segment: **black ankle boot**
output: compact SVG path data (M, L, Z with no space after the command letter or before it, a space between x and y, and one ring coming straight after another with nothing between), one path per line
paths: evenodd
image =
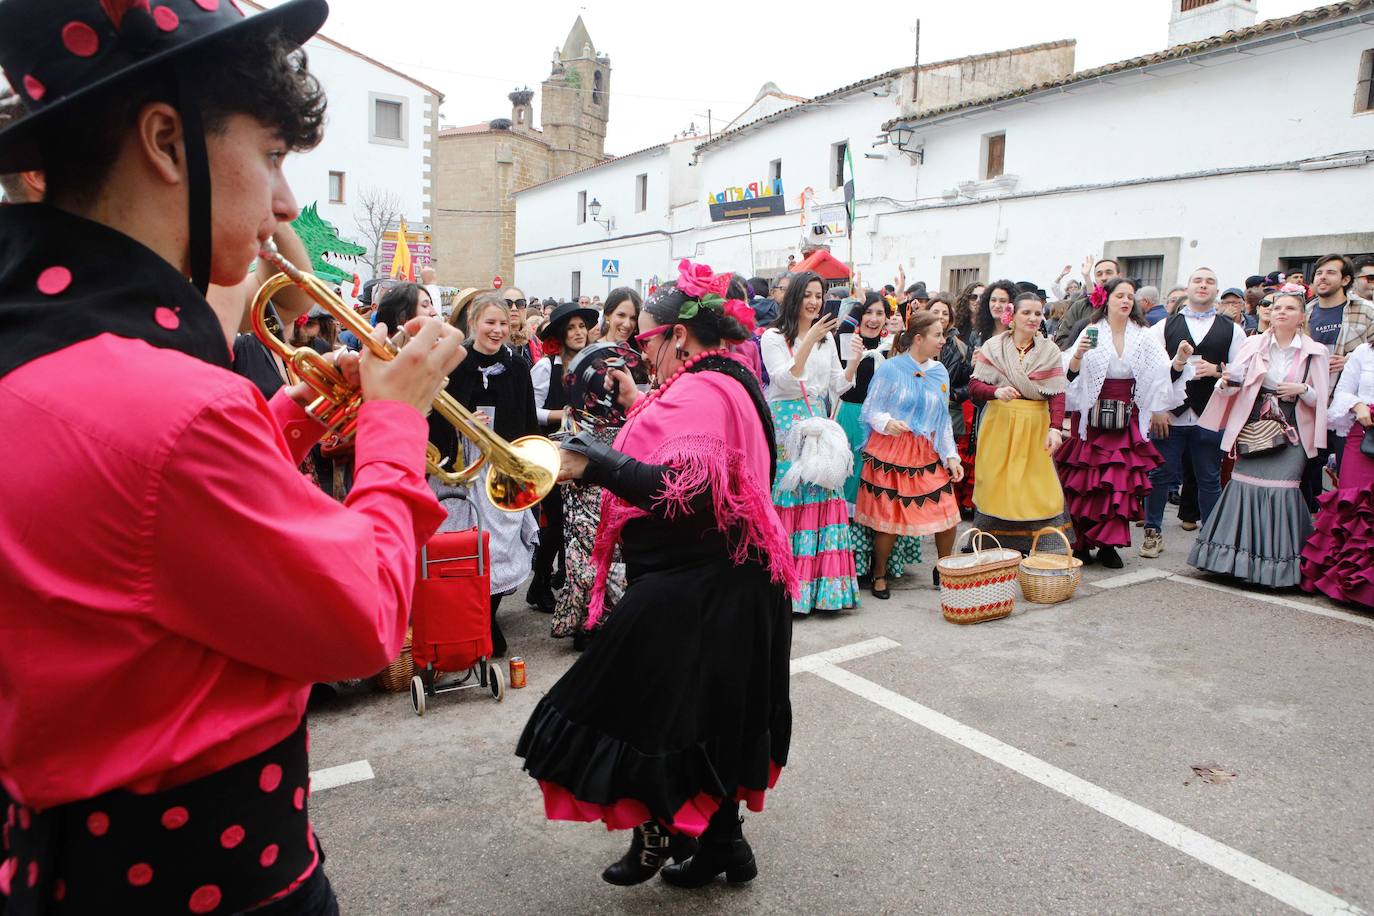
M606 868L601 875L606 882L619 886L630 886L641 883L654 876L669 856L677 863L688 859L697 851L697 840L687 836L670 834L658 823L651 821L634 828L630 848L621 859Z
M756 877L758 870L753 852L742 833L742 822L737 813L737 805L719 810L713 817L696 852L688 861L663 868L661 874L664 880L675 886L687 888L699 888L711 883L723 873L729 883L745 883Z

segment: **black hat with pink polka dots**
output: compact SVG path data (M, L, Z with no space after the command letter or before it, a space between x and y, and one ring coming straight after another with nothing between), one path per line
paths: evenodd
M0 69L26 107L27 113L0 129L0 173L43 168L35 139L39 128L73 102L147 68L164 63L238 29L279 29L300 44L316 33L329 13L326 0L288 0L269 10L247 16L235 0L0 0Z

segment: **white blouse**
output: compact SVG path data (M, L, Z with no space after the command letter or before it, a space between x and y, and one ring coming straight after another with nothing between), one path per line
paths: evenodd
M1354 422L1353 408L1359 403L1374 404L1374 351L1369 343L1363 343L1350 354L1341 373L1333 395L1328 414L1328 425L1338 434L1343 436L1348 434Z
M847 378L835 345L830 339L823 339L813 346L805 364L803 376L800 380L791 374L796 344L790 349L781 331L772 328L761 336L761 356L770 378L765 397L770 401L797 400L803 398L802 383L805 382L805 395L818 415L825 411L827 399L833 400L854 386L854 380Z

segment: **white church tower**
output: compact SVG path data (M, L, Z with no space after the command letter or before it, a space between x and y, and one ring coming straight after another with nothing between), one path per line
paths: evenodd
M1169 24L1169 47L1193 42L1255 25L1258 17L1257 0L1171 0L1172 12Z

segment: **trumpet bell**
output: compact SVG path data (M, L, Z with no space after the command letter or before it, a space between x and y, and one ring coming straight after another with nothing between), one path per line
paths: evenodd
M485 484L487 496L494 506L508 512L518 512L532 507L546 497L556 483L561 462L558 446L543 436L525 436L510 443L510 455L521 465L519 474L506 471L504 460L491 460Z

